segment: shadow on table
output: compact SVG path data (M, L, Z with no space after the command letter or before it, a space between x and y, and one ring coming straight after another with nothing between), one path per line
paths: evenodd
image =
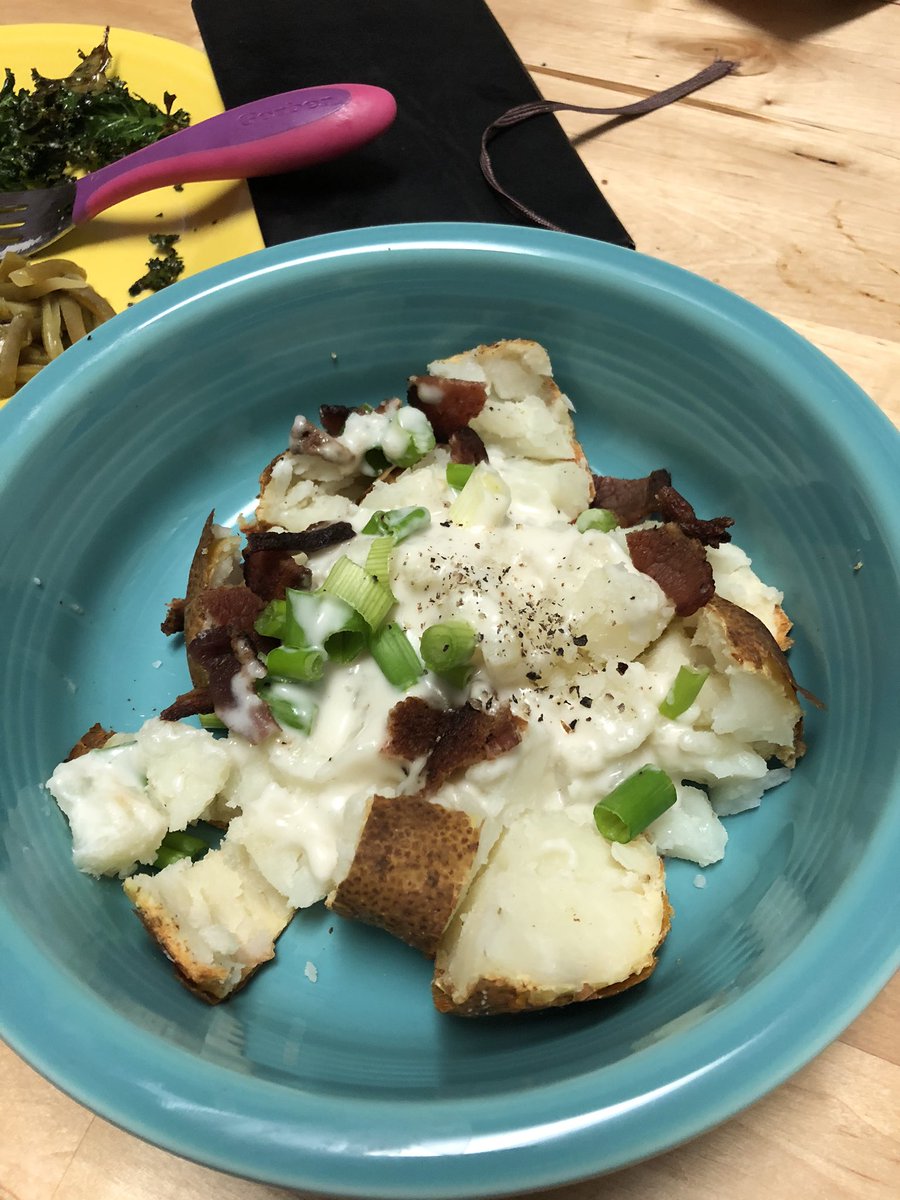
M709 0L712 4L776 37L788 41L799 41L811 35L848 22L888 4L891 0L819 0L818 4L806 0Z

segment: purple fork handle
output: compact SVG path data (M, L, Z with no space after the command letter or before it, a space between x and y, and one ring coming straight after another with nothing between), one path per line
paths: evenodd
M341 84L286 92L227 111L177 133L84 177L77 183L72 220L77 225L89 220L109 207L125 199L160 186L194 181L240 179L288 171L332 159L365 144L389 127L397 111L393 95L378 87L360 84Z

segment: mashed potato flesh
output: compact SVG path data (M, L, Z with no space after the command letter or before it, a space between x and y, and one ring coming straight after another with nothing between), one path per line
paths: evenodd
M382 413L357 414L339 454L286 453L273 464L260 500L258 516L279 529L303 530L316 521L347 520L358 536L310 558L313 587L319 586L342 554L363 565L373 539L361 532L374 511L422 506L431 514L431 523L395 547L389 583L398 603L390 616L406 630L415 648L424 629L440 621L466 620L478 633L474 679L462 694L429 673L408 692L438 706L509 704L526 722L519 747L446 783L432 799L509 829L528 814L563 814L576 828L592 828L592 806L629 774L650 762L667 771L679 787L678 805L648 831L661 851L707 864L722 856L727 838L710 800L695 784L706 785L723 813L750 806L775 782L765 760L775 747L789 742L794 711L778 705L767 680L749 677L721 650L698 646L691 621L681 621L655 581L633 567L622 530L578 532L572 522L592 497L592 477L574 438L570 403L555 385L545 351L531 343L503 343L428 365L432 375L486 382L489 402L472 424L484 440L496 485L480 518L460 520L460 494L447 483L448 451L440 446L392 480L360 481L365 447ZM98 751L58 768L48 786L72 824L76 864L89 872L126 874L138 863L151 863L166 829L181 829L204 814L229 823L227 839L291 908L318 902L344 877L353 856L369 798L415 792L422 763L403 764L382 754L389 710L402 698L367 654L350 666L329 664L323 681L304 690L319 712L310 735L287 730L257 746L234 734L218 741L205 732L152 722L117 753ZM737 546L708 551L718 589L775 630L781 593L761 582ZM660 715L659 708L681 666L709 666L711 673L695 704L673 721Z

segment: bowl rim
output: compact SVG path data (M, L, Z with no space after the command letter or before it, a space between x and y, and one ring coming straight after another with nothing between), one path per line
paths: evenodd
M27 937L9 921L0 922L0 952L18 985L0 990L0 1013L9 1045L59 1088L115 1124L190 1160L266 1182L339 1194L390 1198L495 1195L558 1185L619 1168L673 1147L730 1117L793 1074L842 1031L900 967L900 895L886 904L880 882L892 878L900 839L900 803L886 806L866 871L849 878L791 956L773 975L677 1037L677 1047L649 1048L572 1081L537 1087L502 1099L407 1101L338 1100L244 1076L230 1084L233 1073L159 1040L115 1013L104 1013L104 1057L79 1033L96 1015L96 1000L87 987L29 951ZM205 271L135 305L93 333L92 347L72 347L0 410L0 478L31 453L71 408L93 373L126 355L134 337L202 301L212 312L234 286L263 286L270 272L324 269L349 256L410 253L510 255L556 269L590 270L627 288L652 289L656 304L692 308L718 338L772 355L770 371L828 392L834 403L803 401L866 474L896 568L900 560L900 534L889 503L900 462L900 440L887 417L847 376L810 343L755 305L698 276L636 252L567 234L510 226L437 223L380 227L319 236L262 250ZM825 1001L808 983L838 937L844 940L843 971ZM622 1100L600 1104L599 1074L617 1083ZM737 1046L733 1034L739 1025L757 1032ZM137 1062L153 1062L153 1078L141 1078ZM188 1064L193 1081L189 1097L182 1088ZM35 1023L36 996L43 1009Z

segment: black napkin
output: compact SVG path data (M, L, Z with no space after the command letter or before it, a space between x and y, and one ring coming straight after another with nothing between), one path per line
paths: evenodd
M193 0L193 7L223 100L228 108L301 87L347 82L376 84L393 92L399 107L394 126L368 146L330 163L290 174L250 181L250 188L264 241L270 245L309 235L369 225L446 220L528 223L489 188L478 165L484 129L509 108L541 97L484 0L248 0ZM633 242L591 178L554 116L545 116L508 131L491 146L493 165L501 184L526 205L568 231L633 248Z

